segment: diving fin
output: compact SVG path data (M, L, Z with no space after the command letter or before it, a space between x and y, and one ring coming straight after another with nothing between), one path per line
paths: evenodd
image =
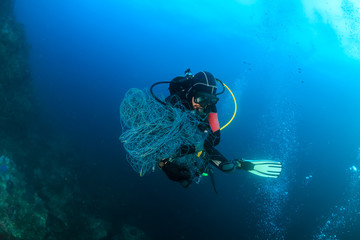
M210 166L209 171L210 179L215 192L216 193L218 193L215 183L214 172L212 168Z
M275 178L279 177L280 174L282 170L282 166L281 162L270 160L250 160L240 159L242 160L238 160L239 164L239 169L245 170L253 174L263 177Z

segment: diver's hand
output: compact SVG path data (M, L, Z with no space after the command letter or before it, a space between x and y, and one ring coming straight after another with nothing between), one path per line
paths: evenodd
M158 164L158 167L161 169L165 166L166 162L165 163L166 159L162 159Z
M172 161L172 158L165 158L163 159L158 163L158 167L161 169L167 164Z

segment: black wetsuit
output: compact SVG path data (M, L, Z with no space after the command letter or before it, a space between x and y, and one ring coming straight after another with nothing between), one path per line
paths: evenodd
M217 150L215 148L220 142L220 129L217 114L217 110L215 104L209 107L207 116L202 123L197 127L203 132L207 131L208 135L204 143L203 149L205 152L208 163L210 163L218 169L224 172L230 172L234 170L237 165L237 161L229 161ZM166 160L161 161L165 164L161 169L165 172L169 179L180 182L183 187L188 187L192 182L189 170L188 169L173 162ZM188 109L192 111L192 106L188 99L184 98L181 94L177 94L175 93L167 98L166 101L175 105L176 105L173 99L181 100L183 106ZM193 145L187 145L181 147L180 152L180 156L197 153L197 148ZM204 172L207 169L203 169ZM174 94L176 96L174 99Z

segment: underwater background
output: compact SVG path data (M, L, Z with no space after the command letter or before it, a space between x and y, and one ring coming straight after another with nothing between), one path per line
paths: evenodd
M360 102L360 3L356 0L293 0L289 1L243 0L214 1L116 0L57 0L53 1L1 0L0 9L0 239L180 239L338 239L353 240L360 239ZM215 194L208 177L186 189L171 181L159 169L141 178L126 161L126 152L118 138L122 132L119 114L120 103L130 88L148 89L156 81L166 81L183 74L188 67L195 73L206 69L230 87L237 99L238 111L235 120L222 131L221 143L217 148L229 159L270 159L282 161L284 168L279 179L266 179L244 172L228 174L216 171L215 176L219 193ZM231 95L225 91L217 105L220 125L224 125L232 116L234 107ZM166 96L168 87L160 86L156 93Z

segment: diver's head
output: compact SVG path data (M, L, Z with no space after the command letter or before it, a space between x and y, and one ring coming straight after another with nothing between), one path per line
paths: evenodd
M206 71L202 71L192 76L191 80L190 78L190 84L187 95L188 94L193 94L193 95L199 92L215 95L216 93L217 88L216 81L215 77L210 73Z
M214 76L210 73L205 71L203 71L194 75L194 77L190 79L191 85L187 92L187 96L188 100L191 104L192 108L198 112L199 114L203 115L208 113L211 106L216 104L219 99L216 95L217 86L216 85L216 80Z

